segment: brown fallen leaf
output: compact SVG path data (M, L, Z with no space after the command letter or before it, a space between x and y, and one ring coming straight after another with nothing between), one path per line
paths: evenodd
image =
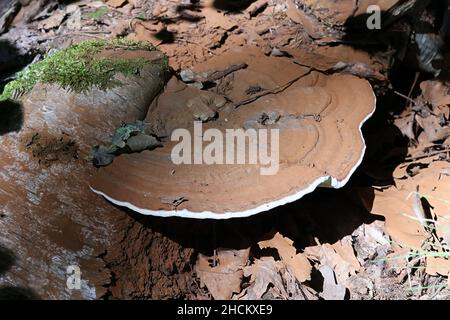
M249 16L250 17L256 16L258 13L263 11L268 5L268 0L258 0L254 2L245 10L246 12Z
M287 9L286 13L289 18L294 22L303 26L306 32L310 37L314 39L318 39L322 37L321 31L321 27L310 17L304 12L298 8L292 0L287 0Z
M401 117L395 120L394 121L394 125L400 130L403 135L407 137L411 140L415 140L416 139L416 135L414 131L415 115L412 113L406 116L402 117Z
M395 272L395 274L399 275L408 265L409 258L410 254L410 249L408 248L402 248L396 247L398 248L394 248L394 252L389 253L386 257L386 269Z
M340 283L344 283L350 276L355 274L356 272L355 268L351 264L351 263L347 261L336 252L333 246L325 243L322 247L321 265L328 265L333 269L336 274L337 282Z
M355 255L351 236L346 236L339 241L333 244L333 247L337 254L345 261L350 264L351 268L353 268L354 269L350 272L352 273L358 271L360 267L360 264Z
M112 7L117 8L118 8L124 5L127 1L128 0L109 0L105 2L107 3L107 4Z
M429 142L434 142L447 139L450 135L450 127L448 124L441 127L441 119L437 116L431 115L425 118L419 117L416 118L419 125L424 129L425 135Z
M234 250L218 249L217 254L218 262L215 267L211 265L212 263L213 257L209 257L199 254L195 267L195 271L200 280L202 285L206 286L214 299L218 300L231 299L232 295L241 291L241 284L244 273L243 269L247 263L249 255L250 249Z
M225 30L229 30L237 26L237 24L222 12L216 9L214 5L214 0L206 0L204 7L201 12L205 18L206 22L206 29L212 29L220 27Z
M261 249L268 248L273 248L277 249L282 260L286 265L291 273L295 276L297 280L301 283L311 279L311 274L312 268L311 264L305 254L299 253L297 255L297 250L293 245L293 241L288 238L284 237L279 233L277 232L272 239L264 241L260 241L258 244Z
M246 277L250 277L250 286L244 290L244 294L238 298L241 300L254 300L261 299L268 290L271 284L280 294L286 298L289 297L284 287L282 278L279 272L284 266L281 261L275 261L273 257L263 257L260 259L255 260L254 264L244 268L244 274Z
M435 108L442 106L450 105L450 87L446 84L440 81L432 80L428 81L425 81L420 84L420 87L422 91L422 95L424 99L430 103Z
M438 276L436 275L446 276L450 276L450 259L447 259L439 257L427 257L426 260L426 273L432 276Z
M439 238L445 238L447 230L450 230L450 221L445 217L450 211L450 177L441 174L442 169L448 167L448 162L444 161L436 161L429 164L429 166L420 170L418 174L413 177L407 176L407 179L395 179L396 187L391 187L381 192L375 191L374 198L371 208L371 213L383 215L386 219L386 231L392 238L394 242L404 247L420 248L428 236L419 220L423 220L422 213L418 216L417 212L422 203L422 199L426 199L430 204L436 220L434 224L436 228L436 232ZM416 191L416 186L420 186L420 193L416 194L416 200L412 201L411 197ZM417 197L421 197L418 201Z
M127 38L137 41L145 41L149 42L155 46L159 46L164 40L157 35L163 34L166 27L163 23L154 24L154 23L146 21L135 20L132 26L134 32L128 35Z
M344 300L346 293L346 287L337 283L335 278L335 274L332 268L328 265L324 265L319 268L319 272L321 273L324 280L323 283L323 290L320 296L325 300Z
M339 284L343 284L351 275L355 275L360 268L360 264L354 253L354 250L352 244L351 236L348 236L332 245L330 244L324 244L305 248L305 255L314 260L319 261L321 266L325 265L331 267L336 275L338 285Z

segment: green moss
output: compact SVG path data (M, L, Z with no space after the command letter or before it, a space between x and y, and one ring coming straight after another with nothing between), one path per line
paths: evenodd
M101 18L108 13L108 8L105 6L103 6L99 8L95 10L95 11L88 14L88 18L96 20L102 19Z
M113 79L116 73L121 73L127 76L137 74L142 67L152 62L144 59L123 59L93 58L95 54L107 49L144 50L152 51L157 49L150 44L119 38L111 40L92 40L79 43L50 55L41 61L30 66L26 69L18 73L16 79L8 83L5 87L3 92L0 96L0 101L14 98L18 94L26 93L32 89L37 82L41 83L58 84L63 88L71 90L78 93L87 91L94 86L104 90L121 84ZM164 68L168 67L168 62L165 57L161 62Z

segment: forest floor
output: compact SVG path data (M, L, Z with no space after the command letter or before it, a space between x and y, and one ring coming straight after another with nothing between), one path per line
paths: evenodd
M230 6L223 2L115 0L103 1L50 1L33 1L15 13L0 39L15 45L8 48L2 46L0 57L0 81L4 84L13 78L15 72L48 53L87 39L126 37L134 40L150 42L167 55L172 72L179 76L186 70L218 57L234 48L252 46L267 56L284 56L326 74L341 73L352 74L369 80L378 98L377 112L364 127L363 132L368 147L363 163L346 186L339 190L319 189L296 202L250 218L213 221L145 217L129 212L123 213L140 223L120 232L121 246L104 258L113 278L99 299L298 299L302 300L343 299L450 299L450 130L449 124L450 86L444 82L391 63L391 56L382 47L365 51L337 41L340 30L318 30L314 25L304 28L305 22L318 23L315 19L304 18L307 13L297 8L294 1L273 0L249 2L241 6ZM45 161L66 161L76 153L74 144L69 139L56 142L51 155L43 145L31 145L29 153ZM327 36L311 37L312 30L325 32ZM222 86L232 85L232 76L224 79Z

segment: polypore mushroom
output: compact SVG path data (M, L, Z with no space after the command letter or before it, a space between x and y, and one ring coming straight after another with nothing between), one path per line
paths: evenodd
M233 80L225 91L229 101L225 103L222 95L194 88L172 79L164 92L151 106L146 120L156 136L166 136L163 147L150 151L119 156L110 166L100 169L91 184L92 190L117 205L123 206L145 215L224 219L250 216L298 200L321 185L339 188L346 184L352 174L362 161L365 148L360 126L373 114L375 107L375 96L368 81L349 75L326 75L298 65L286 58L267 57L253 50L238 49L242 51L226 54L198 67L193 71L222 70L228 65L245 63L249 66L230 75ZM233 157L234 163L227 161L227 133L237 133L232 129L239 129L249 134L243 148L238 155L245 156L243 161ZM194 122L198 110L217 114L216 118L203 122ZM251 142L256 139L263 157L258 158L257 163L251 161ZM179 139L187 133L194 141ZM245 130L254 129L257 135ZM180 164L180 158L189 160ZM279 150L276 142L279 133ZM192 99L201 100L193 104ZM279 164L275 159L278 152Z

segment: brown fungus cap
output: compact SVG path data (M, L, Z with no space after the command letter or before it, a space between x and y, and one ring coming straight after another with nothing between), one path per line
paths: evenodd
M254 50L241 50L226 54L198 67L193 71L204 72L222 70L234 64L244 63L248 66L226 77L222 81L233 79L223 92L229 100L219 94L194 88L172 78L163 94L153 101L146 120L154 134L167 137L162 148L117 157L111 165L99 170L91 184L92 190L116 204L147 215L221 219L250 216L295 201L322 185L338 188L344 185L361 162L365 151L365 145L360 128L375 110L375 97L369 82L350 75L326 75L295 64L287 58L266 57ZM279 129L279 168L274 175L260 174L267 165L260 164L213 164L174 164L171 157L172 150L180 141L170 141L170 135L175 129L184 128L194 135L194 119L202 119L202 134L214 127L225 135L226 129ZM270 151L272 139L269 132L266 146ZM211 142L203 142L203 150ZM246 157L249 149L247 144Z

